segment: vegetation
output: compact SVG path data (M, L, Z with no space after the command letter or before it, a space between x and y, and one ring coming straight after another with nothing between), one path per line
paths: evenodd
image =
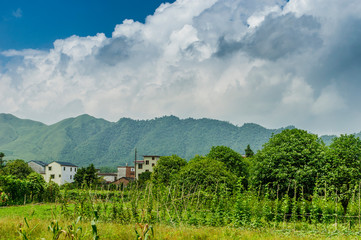
M174 176L179 172L181 168L187 164L186 160L176 155L171 155L173 156L161 156L153 170L152 179L154 183L163 184L167 185L173 180L171 176Z
M142 121L123 118L114 123L92 117L86 114L75 118L70 118L49 126L38 122L20 119L8 114L0 114L0 148L6 155L6 159L40 160L49 163L53 161L60 161L71 162L85 168L90 163L100 166L114 167L132 163L134 159L134 147L138 149L139 155L154 154L165 156L175 154L185 159L189 160L197 154L203 155L207 154L212 146L227 146L239 152L246 148L247 144L251 144L253 150L259 150L272 134L280 132L284 129L267 129L255 124L248 124L238 127L226 122L208 119L181 119L171 116Z
M319 174L320 176L322 165L323 167L326 148L322 141L315 135L299 129L285 129L282 133L275 135L264 145L263 149L257 152L253 158L253 164L254 168L252 173L253 179L251 180L254 187L265 186L273 190L273 198L277 193L283 195L289 193L290 185L294 182L303 186L303 193L307 196L312 194Z
M56 202L57 209L47 221L49 230L46 235L41 229L42 225L33 224L30 217L25 216L17 234L23 239L29 239L34 236L57 239L61 237L72 239L106 239L109 233L104 231L105 225L137 226L132 238L168 239L162 235L157 235L157 226L178 227L197 227L240 228L252 231L256 229L267 231L296 232L316 234L316 238L335 235L359 237L361 224L361 140L353 135L344 135L334 138L331 145L327 146L315 135L299 129L288 129L272 136L262 149L252 156L245 158L227 146L213 146L205 156L197 155L188 162L176 155L161 157L154 171L142 173L139 181L124 188L120 186L100 185L96 178L94 166L78 169L75 185L65 185L61 191L55 183L45 183L41 176L35 173L25 175L0 175L0 205L11 205L41 202ZM14 161L8 161L2 170L12 167ZM113 235L108 239L114 239Z
M97 171L92 163L89 166L85 168L83 167L78 169L78 170L74 176L74 184L78 187L86 186L88 187L99 183L99 179L97 175Z

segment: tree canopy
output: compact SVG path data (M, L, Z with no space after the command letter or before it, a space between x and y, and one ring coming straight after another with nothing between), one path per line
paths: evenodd
M74 181L77 186L84 186L82 185L90 186L90 185L98 183L98 180L97 171L94 166L95 165L91 164L86 168L83 167L78 169L76 174L74 176Z
M24 160L18 159L14 160L9 160L3 169L3 173L7 175L12 175L20 179L25 179L29 174L33 172L33 171Z
M330 187L337 191L345 213L346 213L348 202L351 197L353 188L358 184L360 184L361 174L361 140L353 135L342 135L339 137L335 137L332 142L327 153L326 161L324 167L324 175L322 180Z
M233 188L235 186L237 179L236 175L229 171L223 162L207 157L200 156L196 156L190 160L188 164L182 168L177 176L177 180L179 184L184 184L185 186L192 187L190 186L196 187L207 188L211 190L215 190L218 184L226 184L229 188Z
M186 160L176 155L171 155L173 156L162 156L158 161L153 170L152 178L153 182L158 183L168 184L173 176L180 171L181 168L187 164Z
M247 177L247 166L243 159L242 155L239 153L226 146L213 146L210 151L207 155L208 158L214 159L220 161L224 163L228 170L235 174L237 176Z
M263 149L259 151L254 155L253 160L254 167L252 177L252 183L254 187L264 186L267 185L272 189L281 193L287 193L291 183L297 182L296 183L303 186L304 192L306 194L312 194L317 178L323 163L326 148L323 142L315 134L311 134L306 131L298 129L287 129L275 135L264 145Z

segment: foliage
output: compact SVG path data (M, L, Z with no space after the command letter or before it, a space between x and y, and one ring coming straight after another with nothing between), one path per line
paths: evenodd
M99 179L97 175L97 171L92 163L86 168L79 168L74 176L74 183L79 187L84 186L82 185L88 186L99 183Z
M139 173L138 181L138 185L142 187L143 186L147 183L146 182L150 180L151 178L152 172L148 171L146 171L144 172L140 174Z
M25 160L17 159L15 160L13 160L7 161L7 163L3 169L3 173L7 175L12 175L20 179L25 179L30 173L34 172L28 165L28 164L23 161Z
M346 213L349 200L352 196L352 191L356 185L360 184L361 174L361 140L353 135L348 135L346 134L339 137L335 137L332 142L327 153L326 162L324 166L324 174L322 178L322 182L327 184L330 188L337 189L338 194L345 212Z
M186 159L190 159L197 154L207 154L212 146L224 145L234 149L245 149L247 144L251 144L253 150L259 150L272 134L279 132L283 129L266 129L256 124L246 124L239 127L226 122L209 119L180 119L174 116L167 116L150 120L141 121L123 118L116 122L110 122L87 115L82 115L75 118L70 118L48 126L38 122L20 119L8 114L0 114L0 133L5 132L10 134L0 134L0 149L6 149L7 158L15 159L20 158L27 160L35 159L46 162L59 161L71 162L82 167L88 166L89 163L93 163L97 166L110 166L115 167L121 164L130 163L134 158L134 148L137 147L140 155L155 153L162 156L168 156L174 154Z
M243 177L247 178L248 173L247 170L248 170L246 164L243 160L243 159L242 155L236 152L230 148L225 146L213 146L210 151L207 155L208 158L211 158L220 161L224 163L228 170L235 174L238 177L242 176Z
M5 156L6 155L2 152L0 152L0 169L4 167L5 163L4 165L4 160L3 159Z
M245 150L245 156L248 157L253 157L254 153L249 144L248 144L246 149Z
M228 170L223 162L207 157L199 156L195 156L186 166L182 168L177 176L177 183L189 187L193 187L206 188L212 191L216 189L219 184L224 184L231 189L235 186L237 178L235 174L234 174Z
M268 185L273 191L273 197L276 193L284 194L288 193L294 182L303 186L305 195L310 196L313 192L318 174L320 174L323 163L326 148L322 141L315 135L299 129L287 129L278 134L274 135L264 146L262 150L259 151L254 155L253 160L254 167L252 175L252 183L254 187L264 186Z
M46 183L43 177L39 173L33 172L27 176L27 179L29 183L29 188L32 200L41 201L43 200L43 195L44 197L46 187Z
M153 169L152 179L154 183L163 184L169 184L172 178L175 174L179 172L181 168L187 164L186 160L176 155L171 155L173 156L161 156L156 165Z

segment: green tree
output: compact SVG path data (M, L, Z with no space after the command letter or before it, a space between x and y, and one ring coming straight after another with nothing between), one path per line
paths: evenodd
M146 171L140 174L139 175L138 180L138 184L140 187L144 187L148 180L149 181L151 178L152 172L148 171Z
M210 151L207 155L208 158L214 159L220 161L224 163L228 170L235 174L238 177L242 176L243 177L247 178L248 174L247 165L244 161L244 160L241 154L237 152L226 146L213 146Z
M25 179L30 173L34 172L28 165L28 164L23 161L25 160L17 159L15 160L13 160L7 161L7 163L3 169L3 173L6 175L12 175L20 179Z
M331 188L338 193L340 201L346 214L349 201L352 195L353 188L360 184L361 174L361 140L353 135L346 135L334 138L331 144L327 153L326 162L324 166L324 176L322 180L324 182Z
M94 184L98 184L99 183L99 179L97 174L97 170L95 168L93 164L91 164L86 168L83 167L78 169L76 174L74 176L74 180L75 184L79 187L84 186L82 185L90 186Z
M0 152L0 169L4 167L5 164L3 163L6 162L2 159L6 156L5 155L3 152Z
M245 150L245 154L247 158L252 157L253 157L254 153L249 144L248 144L246 149Z
M280 133L272 136L262 149L255 154L253 158L254 169L252 174L252 183L255 188L266 185L275 192L277 191L280 195L287 193L289 189L293 187L295 182L299 186L303 186L303 190L306 195L312 194L314 189L317 177L321 173L321 169L323 162L326 148L322 140L317 137L317 135L311 134L306 131L298 129L286 129Z
M155 183L160 183L165 184L167 185L171 180L174 175L179 172L181 168L187 164L186 160L176 155L172 155L172 156L161 156L153 170L152 177L152 181Z
M39 173L33 172L29 174L26 179L28 180L29 184L29 189L31 193L31 196L32 200L42 201L46 186L46 183L43 176L42 177Z
M218 184L225 184L228 188L233 189L236 183L237 179L236 175L229 171L224 163L220 161L208 157L200 156L196 156L190 160L188 164L181 169L177 175L177 183L183 185L187 187L197 187L206 188L212 191L216 190Z

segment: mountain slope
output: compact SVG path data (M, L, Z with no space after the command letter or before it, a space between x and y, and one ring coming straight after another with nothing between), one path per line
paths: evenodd
M143 155L167 155L176 154L188 160L197 154L203 155L209 152L211 146L223 145L228 146L237 151L243 153L248 143L255 152L275 133L280 133L284 129L267 129L256 124L248 123L240 127L231 124L227 122L209 119L180 119L174 116L169 116L148 120L133 120L125 117L116 122L110 122L87 115L82 115L75 118L69 118L49 126L35 121L20 119L8 114L0 114L0 151L6 153L6 159L20 158L26 160L38 160L49 162L58 160L71 162L83 166L93 163L97 166L115 166L127 163L131 164L134 159L134 148L138 149L138 156Z

